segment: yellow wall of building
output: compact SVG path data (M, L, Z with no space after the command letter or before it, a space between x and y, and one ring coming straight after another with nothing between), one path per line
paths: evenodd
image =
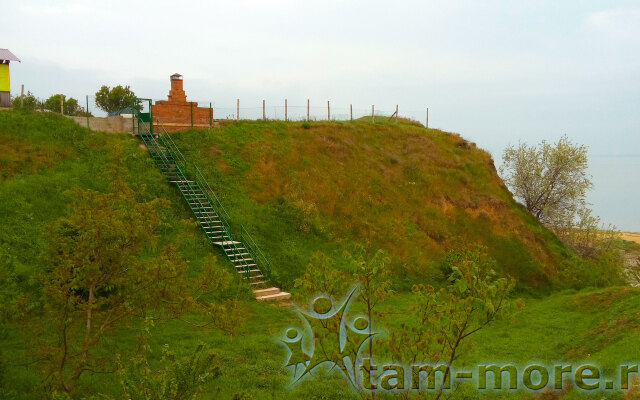
M9 66L8 64L0 64L0 91L10 91Z

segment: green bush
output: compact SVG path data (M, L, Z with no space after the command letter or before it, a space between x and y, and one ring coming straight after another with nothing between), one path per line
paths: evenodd
M66 98L66 95L63 105L63 109L64 115L81 116L86 116L87 114L83 107L81 107L76 99L72 97ZM51 96L43 102L43 108L56 113L60 113L61 96L65 96L61 94L56 94Z
M12 107L15 109L20 109L28 111L32 111L42 109L43 106L41 101L37 98L29 91L24 97L16 96L12 101Z

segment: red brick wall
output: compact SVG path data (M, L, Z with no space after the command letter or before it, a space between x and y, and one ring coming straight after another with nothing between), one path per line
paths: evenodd
M211 122L211 109L203 107L198 107L198 103L194 102L192 103L188 102L182 103L174 102L158 101L152 108L152 114L154 121L154 125L158 119L165 127L168 131L172 131L189 128L193 125L195 127L209 127Z
M207 127L211 126L211 108L199 107L197 102L190 102L186 101L186 95L183 89L183 81L180 79L171 79L171 89L168 96L168 100L158 101L152 107L152 114L155 126L160 121L167 131L173 131L187 129L194 127Z

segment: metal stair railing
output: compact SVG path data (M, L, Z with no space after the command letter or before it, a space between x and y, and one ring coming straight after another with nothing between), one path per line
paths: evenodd
M186 171L190 169L185 157L159 120L157 122L158 132L157 137L150 132L150 127L144 122L137 118L138 134L145 144L158 147L162 146L167 151L167 155L160 151L155 151L167 165L174 164L176 169L176 175L182 177L184 184L178 186L182 194L205 233L208 239L213 242L202 223L206 218L196 212L195 208L203 210L209 205L212 209L213 213L220 221L223 234L220 240L222 249L227 257L236 267L240 267L245 272L245 276L248 280L262 278L266 280L271 271L270 263L257 244L249 234L245 227L241 224L240 243L235 243L231 228L229 215L219 199L196 164L190 164L193 168L193 186L188 180ZM251 276L251 264L255 264L255 269L259 271L261 276ZM196 205L189 203L188 192L195 201ZM199 193L204 195L205 201L199 198ZM142 125L144 132L139 132Z
M252 260L246 257L241 247L236 243L232 234L231 227L228 221L230 218L226 210L215 193L211 188L208 182L204 177L197 165L193 164L194 170L194 181L201 189L203 193L209 200L212 205L221 224L229 243L225 246L221 246L223 250L229 259L235 265L240 262L241 267L245 272L247 278L250 278L250 264Z
M221 221L223 232L222 242L229 242L230 249L222 245L223 250L230 261L235 264L239 262L237 258L241 258L241 263L244 264L245 273L249 276L249 267L245 266L250 262L244 262L244 256L241 255L242 252L234 241L228 221L228 214L200 171L194 163L195 171L195 175L194 182L209 201L212 208L216 215ZM180 150L166 130L161 122L157 119L157 126L159 129L158 135L159 139L180 165L181 163L183 169L187 169L187 163L186 159ZM201 217L195 214L197 221L202 222ZM213 193L215 200L212 199L209 193ZM224 214L220 214L219 210L222 210Z
M270 263L257 244L253 239L244 226L241 224L242 231L240 235L245 246L249 252L252 256L259 268L262 272L264 276L270 276L271 272L271 267Z
M160 157L163 162L167 165L174 164L176 177L180 180L182 180L182 185L177 185L183 197L197 220L200 222L202 218L196 213L196 208L204 209L207 205L207 204L197 197L197 192L194 191L189 183L186 175L178 164L174 158L172 150L164 146L171 157L170 159L164 152L150 149L160 147L160 144L154 135L150 132L149 127L143 123L142 126L146 127L142 133L138 130L138 134L152 154L156 154L156 157ZM196 205L190 203L187 193L191 194L198 204ZM139 119L138 121L138 128L141 126ZM182 188L185 184L187 188ZM212 204L211 206L212 210L214 210Z
M188 164L184 156L164 127L164 125L157 119L157 127L159 128L158 137L165 147L167 147L174 156L178 162L186 169Z
M155 157L160 157L166 165L174 164L176 169L176 175L183 178L183 180L187 180L185 173L175 161L175 160L168 158L166 154L161 151L155 150L149 150L152 148L159 147L159 144L154 135L150 131L148 126L142 125L146 128L146 132L138 132L138 136L140 136L150 152L156 155ZM138 124L138 130L140 127L140 121ZM154 161L158 162L154 157Z
M241 242L251 257L251 259L246 258L247 261L253 261L256 265L257 269L262 273L265 278L270 275L271 268L268 261L254 240L248 233L245 227L241 225L242 232L238 235L241 239ZM217 213L225 228L231 231L230 225L228 221L231 219L228 214L222 203L211 188L208 182L198 167L194 163L195 179L199 185L203 186L204 188L205 195L210 198L212 202L216 204L218 210L222 211ZM250 266L246 271L249 273ZM241 256L244 260L245 256Z

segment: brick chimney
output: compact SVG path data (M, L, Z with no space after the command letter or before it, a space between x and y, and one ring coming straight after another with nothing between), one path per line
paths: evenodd
M183 80L182 75L176 73L170 76L171 84L171 89L168 96L168 102L177 102L186 103L186 94L183 89Z

